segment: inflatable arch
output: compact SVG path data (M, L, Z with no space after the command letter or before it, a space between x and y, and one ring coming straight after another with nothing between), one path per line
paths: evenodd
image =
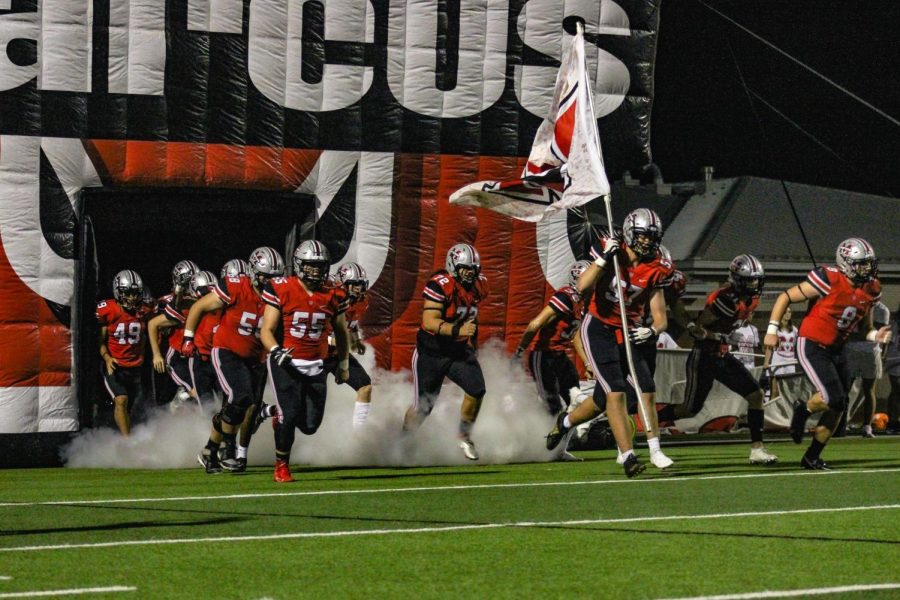
M96 249L93 267L86 234L91 223L122 217L134 224L189 220L192 228L175 247L146 253L136 270L168 269L167 257L192 258L194 251L215 255L209 237L232 214L248 223L246 237L229 235L245 256L271 232L284 244L285 220L294 223L293 236L313 234L328 244L336 263L354 259L368 270L374 296L363 326L383 368L408 368L421 308L420 291L429 273L442 266L447 248L460 240L476 244L493 291L480 319L483 336L505 338L510 348L574 259L565 213L538 225L515 221L483 210L448 205L449 193L471 181L504 178L519 172L549 103L565 37L561 21L572 14L584 18L596 109L610 178L650 163L649 128L659 0L104 0L13 0L0 4L0 218L0 433L71 432L81 424L76 387L83 358L95 352L84 307L110 292L102 274L115 266ZM149 229L145 240L132 234L106 239L102 244L153 244ZM266 207L269 202L291 214L281 220ZM230 255L201 266L216 270Z

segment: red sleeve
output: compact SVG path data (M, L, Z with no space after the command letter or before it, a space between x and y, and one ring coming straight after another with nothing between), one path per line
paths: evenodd
M548 303L548 304L555 313L561 316L572 315L574 316L574 304L570 295L563 290L559 290L552 295Z
M112 307L108 301L103 301L98 303L96 311L96 315L98 322L101 326L107 326L110 321L112 313Z
M268 282L263 291L261 296L263 301L267 304L276 308L281 309L281 301L279 295L281 284L285 282L285 278L274 278Z
M449 297L451 297L451 287L452 283L449 275L441 274L437 274L430 279L424 287L422 296L426 300L444 304L448 302Z

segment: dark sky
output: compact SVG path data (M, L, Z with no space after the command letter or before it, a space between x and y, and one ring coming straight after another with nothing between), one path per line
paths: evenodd
M790 60L694 0L662 0L655 80L656 88L651 129L653 158L668 183L698 179L702 165L714 165L717 177L754 175L900 197L900 127ZM706 3L895 119L900 122L900 0L704 0ZM741 81L738 66L748 88L769 105L754 97L757 119Z

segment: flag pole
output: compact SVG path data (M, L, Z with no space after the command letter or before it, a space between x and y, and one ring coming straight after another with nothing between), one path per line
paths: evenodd
M650 408L644 398L634 366L633 356L627 323L624 293L619 281L619 263L618 252L613 255L614 281L620 313L627 363L633 386L636 392L644 426L645 433L649 433L650 424L649 413ZM591 114L591 125L595 133L595 139L598 144L598 152L602 152L599 146L599 134L594 110L591 90L587 90ZM611 207L611 194L603 195L610 236L613 235L613 223ZM584 31L584 24L580 19L577 23L577 33L583 37ZM587 74L587 66L585 62L585 74Z

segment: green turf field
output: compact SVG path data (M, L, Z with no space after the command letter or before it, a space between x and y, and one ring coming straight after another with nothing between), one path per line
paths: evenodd
M294 468L296 484L274 485L269 468L252 468L244 475L206 475L200 468L173 470L0 470L0 597L27 597L24 592L97 589L81 597L178 598L670 598L893 584L890 588L838 592L817 597L900 598L900 436L872 440L838 439L825 452L836 471L809 473L795 467L804 448L785 441L769 445L783 460L775 467L750 467L745 444L668 447L677 466L664 474L651 468L634 481L625 480L610 451L580 453L585 462L421 468Z

